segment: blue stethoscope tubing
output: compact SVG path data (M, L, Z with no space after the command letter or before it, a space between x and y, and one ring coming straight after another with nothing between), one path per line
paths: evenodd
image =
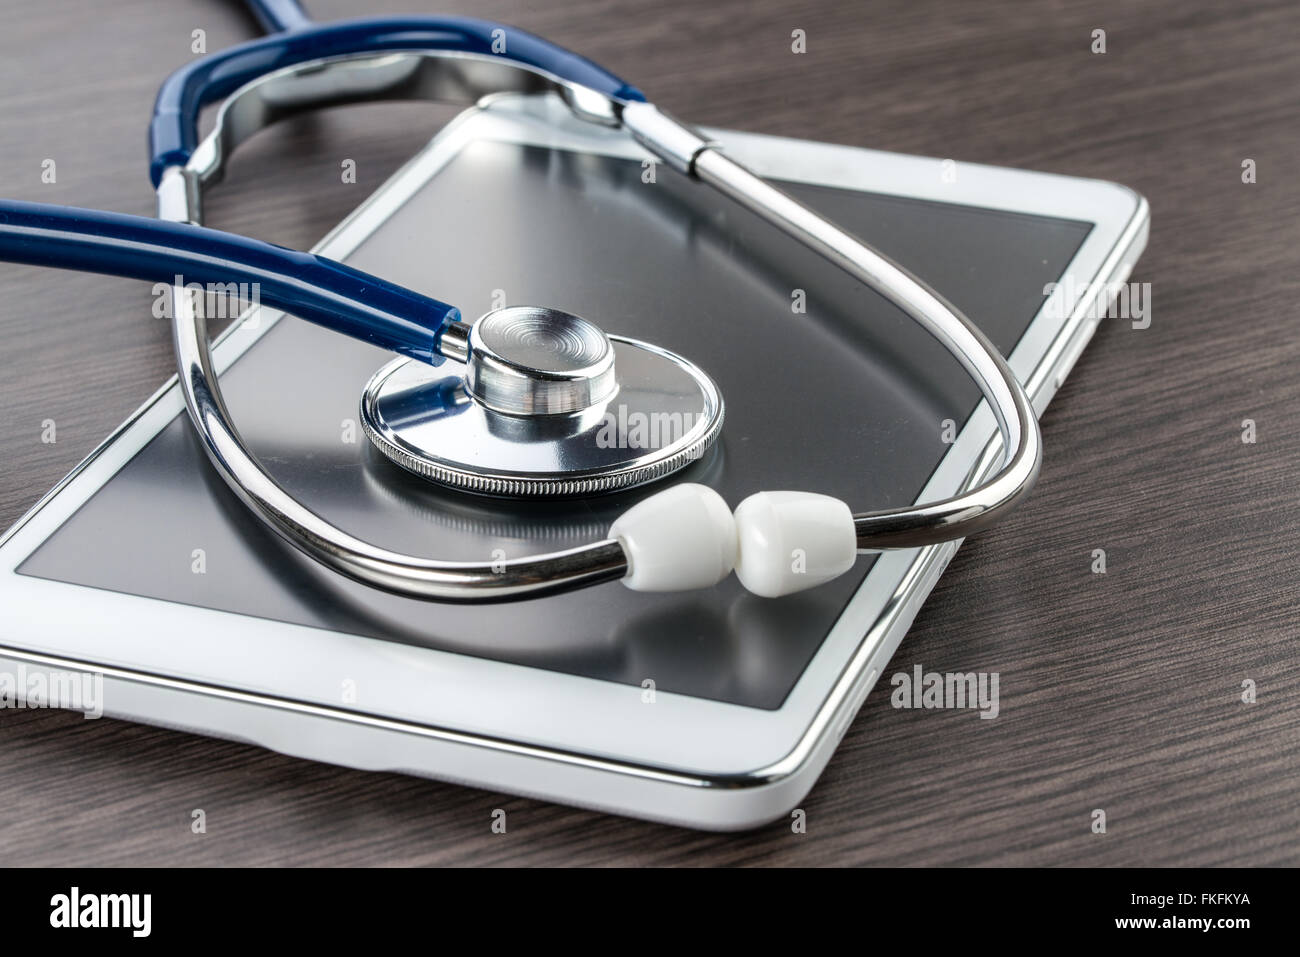
M167 283L180 274L190 283L258 283L262 302L333 330L430 364L440 364L439 339L447 324L461 317L455 307L322 257L204 227L89 209L0 200L0 260ZM461 17L365 19L314 25L297 0L250 0L248 7L271 35L209 55L175 71L160 87L149 129L150 173L155 188L168 168L184 166L196 148L199 111L265 74L296 64L350 54L421 49L492 55L493 44L506 37L509 60L602 93L619 102L644 101L643 94L603 68L534 35L493 22Z
M448 323L461 319L457 308L330 259L219 230L125 214L45 204L0 200L0 258L11 262L75 270L169 284L181 276L186 284L246 284L258 290L258 301L335 331L429 364L442 363L439 340Z
M635 590L664 591L706 587L735 572L747 589L770 597L813 586L848 571L857 552L917 547L960 538L991 525L1026 496L1038 476L1042 443L1033 404L999 352L972 322L917 278L718 151L718 145L656 109L638 90L599 66L523 31L484 21L455 17L367 19L312 25L297 0L250 0L249 7L270 35L197 60L171 74L160 89L149 131L150 173L158 195L160 219L0 199L0 260L161 281L173 285L173 328L181 391L208 458L243 502L285 540L328 567L366 584L410 597L437 601L490 602L542 596L618 579ZM607 539L559 552L483 562L455 562L402 554L360 540L308 509L275 482L246 448L224 409L202 313L184 302L182 283L256 283L263 303L424 363L466 359L467 329L456 308L326 258L199 226L198 194L204 179L220 169L220 153L198 160L197 120L203 106L228 96L237 101L282 75L352 67L368 57L433 58L446 67L455 93L554 90L582 119L625 130L651 153L679 172L716 189L885 297L934 336L979 384L1000 429L1001 469L950 498L919 505L855 513L838 499L806 492L760 492L741 503L733 515L716 491L684 482L642 500L613 524ZM809 549L805 569L791 570L790 544ZM357 99L378 99L361 69ZM981 459L980 476L994 461Z
M373 53L419 49L505 57L521 66L537 70L595 91L621 103L645 101L644 94L621 79L588 60L526 32L487 21L461 17L360 19L322 25L290 25L284 32L239 45L204 58L173 73L160 88L150 128L151 177L156 188L166 167L185 164L197 144L197 115L204 105L221 99L260 76L296 64L360 52ZM261 1L254 4L265 22L296 24L297 20ZM505 53L495 53L503 39ZM285 8L298 6L286 1Z

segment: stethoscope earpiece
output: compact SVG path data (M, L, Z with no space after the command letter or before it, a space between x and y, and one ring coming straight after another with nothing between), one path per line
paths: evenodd
M632 590L650 592L678 591L713 586L734 571L749 592L773 599L811 588L838 577L853 566L857 553L857 539L852 512L842 500L815 493L790 491L758 492L742 501L733 514L719 494L700 484L682 483L639 502L611 525L610 536L619 542L628 557L629 569L623 583Z

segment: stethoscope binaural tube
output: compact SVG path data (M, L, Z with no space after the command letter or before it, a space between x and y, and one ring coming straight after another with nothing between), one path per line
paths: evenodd
M525 31L488 21L450 17L391 17L342 21L292 29L213 53L177 70L160 86L149 131L150 175L156 188L166 168L185 165L197 145L198 114L202 108L271 73L303 63L362 53L434 51L451 56L487 57L519 67L518 79L550 77L621 103L644 100L642 92L588 60Z
M973 324L919 280L718 152L715 144L657 110L632 88L586 61L530 36L520 62L511 58L511 39L520 33L497 25L458 20L450 38L432 37L452 48L398 50L376 20L357 37L385 36L380 54L431 66L432 73L399 77L398 86L375 86L365 67L373 49L351 49L340 39L323 59L309 60L311 34L324 28L306 27L215 55L241 68L244 80L258 71L236 55L257 44L282 41L277 73L242 85L226 105L264 122L319 104L398 96L468 95L471 100L499 89L558 92L581 118L625 129L652 153L682 173L710 184L895 303L939 340L978 383L999 424L1003 446L1003 466L990 480L957 496L922 506L854 514L839 500L803 492L758 493L731 513L714 491L683 483L645 499L613 524L609 539L561 552L485 563L447 562L396 553L357 539L306 508L276 484L246 449L226 410L212 363L205 321L181 286L173 290L173 327L181 390L212 465L247 505L292 545L336 571L375 587L417 598L464 602L509 600L555 593L618 578L640 590L672 590L710 585L735 570L747 587L762 595L779 595L820 583L850 568L856 552L921 546L959 538L984 528L1014 506L1032 488L1041 460L1040 436L1030 400L999 353ZM160 219L198 224L201 187L219 176L225 153L249 132L218 128L202 144L194 143L193 123L214 76L193 64L170 78L151 131ZM287 109L259 97L265 86L334 70L365 82L355 91L328 82ZM448 25L442 21L400 21L420 41ZM503 30L506 53L483 52L472 45ZM791 573L788 553L791 544L808 554L809 572Z

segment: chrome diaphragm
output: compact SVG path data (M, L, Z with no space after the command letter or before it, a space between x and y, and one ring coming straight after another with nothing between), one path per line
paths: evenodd
M465 362L458 375L411 359L398 359L381 368L368 382L361 399L362 428L379 451L401 467L440 484L486 495L546 497L592 494L637 486L667 476L700 458L718 438L725 410L718 388L700 368L679 355L645 342L606 334L590 321L552 308L518 306L492 311L471 325L443 335L455 346L443 350Z

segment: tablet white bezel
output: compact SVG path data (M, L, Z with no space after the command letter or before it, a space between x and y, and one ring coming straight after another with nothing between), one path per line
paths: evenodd
M505 741L543 749L562 761L578 755L690 779L771 781L800 766L829 730L840 725L844 703L864 697L917 606L955 546L882 554L780 708L770 711L658 691L653 706L644 705L641 688L368 638L18 575L14 569L184 407L173 379L0 540L0 653L20 657L25 652L143 676L229 690L284 706L322 707L471 736L490 749ZM941 176L941 160L727 131L707 131L758 173L780 179L1091 222L1095 225L1067 269L1076 282L1062 284L1023 335L1009 361L1041 410L1054 392L1057 364L1080 328L1087 302L1062 300L1066 292L1118 274L1146 204L1129 190L1109 183L960 163L956 178ZM489 139L636 158L646 155L630 140L569 119L553 101L509 97L462 115L314 249L341 260L470 141ZM920 497L925 500L954 494L987 459L996 425L983 402L962 430ZM224 370L275 322L269 310L255 329L235 325L215 348L217 370ZM339 690L346 679L358 690L357 702L344 704Z

